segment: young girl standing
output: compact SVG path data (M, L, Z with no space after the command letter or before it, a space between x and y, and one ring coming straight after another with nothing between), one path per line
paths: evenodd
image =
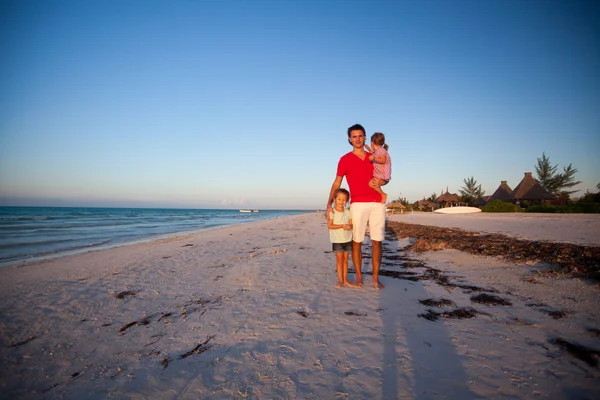
M328 228L330 231L330 238L332 245L332 250L336 256L336 267L338 278L338 282L335 288L340 288L344 286L355 286L347 281L349 255L352 250L352 223L350 211L345 207L349 199L349 193L346 189L340 188L335 191L333 196L335 205L328 220Z
M383 133L374 133L371 137L371 148L367 145L365 146L372 155L368 158L372 161L374 169L374 175L372 180L370 181L369 186L378 192L382 197L382 203L386 203L387 199L387 194L380 188L389 182L391 178L391 159L388 152L387 153L388 146L385 142L385 137Z

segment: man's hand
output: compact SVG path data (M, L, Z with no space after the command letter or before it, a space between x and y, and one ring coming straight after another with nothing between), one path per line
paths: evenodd
M373 153L373 151L370 147L369 145L365 144L365 148L366 148L368 152Z

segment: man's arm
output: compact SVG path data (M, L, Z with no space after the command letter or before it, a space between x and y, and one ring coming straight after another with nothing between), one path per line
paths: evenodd
M342 184L343 177L339 176L336 176L336 177L331 187L331 188L326 208L326 212L328 215L330 208L331 210L331 205L333 201L333 197L334 193L337 189L341 187L341 182Z

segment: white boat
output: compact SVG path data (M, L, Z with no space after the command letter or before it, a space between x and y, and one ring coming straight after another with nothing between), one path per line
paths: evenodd
M461 206L457 206L455 207L451 207L441 208L434 211L435 214L459 214L476 213L481 212L481 209L474 207Z
M244 213L248 213L252 212L252 210L242 209L241 209L238 211Z
M252 210L252 212L259 212L259 210Z

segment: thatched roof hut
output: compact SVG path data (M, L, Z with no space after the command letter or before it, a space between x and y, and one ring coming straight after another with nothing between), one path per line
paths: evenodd
M508 186L507 181L501 181L500 185L497 189L491 196L488 201L501 200L499 201L510 202L513 200L513 190Z
M541 186L537 180L533 178L531 172L525 172L522 180L517 186L512 193L513 199L517 201L524 200L534 200L538 201L547 200L551 200L552 196L548 192L548 191Z
M394 201L395 202L388 203L386 207L392 209L405 209L406 207L402 204L400 202Z
M458 196L456 194L450 193L447 191L439 196L436 201L439 203L448 203L459 202L460 200Z
M423 199L419 201L418 204L419 209L433 209L435 206L435 204L429 200Z
M392 213L400 211L401 213L402 211L403 210L407 208L399 202L395 201L390 203L388 203L385 208L392 211Z

